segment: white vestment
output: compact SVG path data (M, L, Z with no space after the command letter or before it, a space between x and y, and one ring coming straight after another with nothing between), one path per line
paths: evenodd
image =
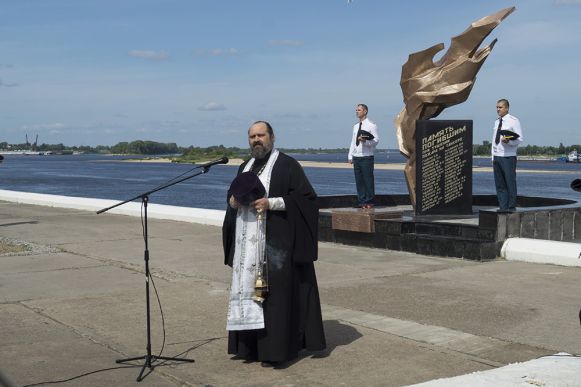
M249 206L241 206L238 210L236 220L235 249L233 261L232 281L227 319L227 330L248 330L264 328L264 315L261 303L254 300L256 275L259 253L264 257L265 252L266 218L258 223L255 209ZM259 178L266 190L266 198L268 195L272 171L279 153L277 150L272 150L270 157L260 174ZM252 158L244 168L244 172L250 171L256 159Z

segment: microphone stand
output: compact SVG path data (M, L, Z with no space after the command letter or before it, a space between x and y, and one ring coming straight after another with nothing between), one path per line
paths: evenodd
M109 207L97 211L97 215L137 199L141 199L144 210L144 241L145 247L144 251L145 271L146 314L146 325L147 335L146 354L142 356L115 360L117 364L143 359L144 363L142 368L136 380L138 383L144 379L143 374L146 368L150 369L149 375L154 369L153 363L157 360L166 360L182 362L196 362L192 359L160 356L152 355L151 350L150 310L149 282L150 278L149 263L148 234L148 225L147 208L149 200L149 195L153 193L164 189L209 171L210 167L216 164L227 163L229 158L225 157L199 166L194 169L202 168L200 172L175 180L170 180L170 182L126 200Z

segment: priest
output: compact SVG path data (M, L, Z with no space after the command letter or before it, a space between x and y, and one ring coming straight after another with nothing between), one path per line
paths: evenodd
M248 129L248 137L252 158L240 166L238 175L253 171L263 188L254 190L248 179L235 179L228 193L228 206L223 226L223 241L226 265L232 266L232 283L229 300L227 320L228 340L228 353L247 360L261 361L265 364L277 364L296 359L300 350L319 351L326 348L314 263L318 253L318 207L316 203L316 194L299 163L294 159L274 148L275 137L271 125L264 121L257 121ZM262 273L268 286L263 298L256 296L256 277ZM258 191L259 198L252 197Z

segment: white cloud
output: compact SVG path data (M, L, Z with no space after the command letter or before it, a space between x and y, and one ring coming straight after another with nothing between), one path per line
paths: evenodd
M268 45L275 46L293 46L291 47L301 46L305 43L304 42L300 40L270 40Z
M165 51L142 50L141 50L132 50L128 52L129 56L150 60L154 60L158 61L162 60L166 60L169 56Z
M202 106L198 107L198 110L203 111L223 111L227 110L226 106L225 105L214 102L210 102Z
M202 48L198 49L195 49L194 52L197 55L206 56L204 55L215 56L232 56L237 55L241 52L236 48L227 48L223 49L221 48L217 48L207 49Z

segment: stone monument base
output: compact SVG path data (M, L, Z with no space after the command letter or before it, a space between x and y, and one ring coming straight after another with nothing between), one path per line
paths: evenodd
M350 208L356 201L355 196L323 196L319 198L320 211L319 224L319 240L344 244L412 252L420 254L462 258L474 260L491 260L499 256L502 245L507 238L518 237L565 241L581 239L581 204L572 200L518 196L518 211L511 213L500 213L496 211L497 204L495 195L473 195L473 213L469 215L441 215L415 216L407 195L382 195L375 198L376 206L372 211Z

